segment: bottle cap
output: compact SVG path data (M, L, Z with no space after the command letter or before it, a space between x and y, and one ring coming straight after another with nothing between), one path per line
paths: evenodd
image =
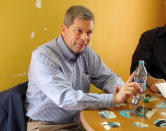
M142 65L144 64L144 60L139 60L139 64L143 64Z

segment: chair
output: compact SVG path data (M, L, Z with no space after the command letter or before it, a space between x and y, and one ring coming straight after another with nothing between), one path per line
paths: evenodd
M24 100L25 102L26 93L28 82L27 82L20 84L14 87L2 92L0 92L0 131L26 131L26 123L28 119L25 115Z

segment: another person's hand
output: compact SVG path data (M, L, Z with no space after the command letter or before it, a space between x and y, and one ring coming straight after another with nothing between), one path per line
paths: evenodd
M156 84L159 83L165 83L165 80L164 79L160 79L152 77L153 76L148 76L147 79L147 85L151 91L156 93L159 92L160 92L157 87Z
M114 102L116 104L121 103L127 100L129 97L138 93L141 93L142 92L142 88L135 82L133 82L134 76L135 76L135 72L134 71L128 80L121 88L117 87L116 87L115 91Z

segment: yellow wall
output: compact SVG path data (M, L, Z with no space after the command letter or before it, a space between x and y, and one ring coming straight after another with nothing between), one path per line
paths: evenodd
M106 64L113 69L113 71L117 73L126 81L129 76L129 69L131 61L131 56L138 42L138 40L142 32L146 30L163 24L164 22L163 0L41 0L41 4L41 8L36 8L36 1L40 1L40 0L4 0L0 2L0 61L0 91L11 87L19 83L27 80L27 74L31 56L31 52L38 46L46 42L59 35L61 26L66 9L70 6L74 4L79 4L84 5L93 10L96 19L95 24L95 29L92 40L91 45L94 50L98 53ZM34 33L34 38L33 35L33 31Z
M97 52L98 52L106 64L117 73L126 81L128 79L129 75L129 70L131 61L131 57L135 49L141 34L146 30L150 29L163 24L163 18L164 14L163 7L163 0L104 0L104 2L99 0L94 0L93 8L95 15L96 13L95 33L94 31L93 37L92 48Z
M12 87L18 83L23 82L27 80L27 74L31 56L32 51L38 46L56 37L60 34L61 25L63 22L64 15L68 7L72 5L79 4L87 6L89 8L91 8L91 0L41 0L41 2L41 6L36 6L36 2L40 0L1 0L0 3L0 91ZM34 37L30 38L32 33L32 37L34 31Z

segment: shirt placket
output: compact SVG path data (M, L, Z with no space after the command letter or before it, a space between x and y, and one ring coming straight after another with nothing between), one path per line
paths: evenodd
M72 80L72 86L75 87L76 83L76 76L75 63L73 61L72 66L72 76L71 74Z

